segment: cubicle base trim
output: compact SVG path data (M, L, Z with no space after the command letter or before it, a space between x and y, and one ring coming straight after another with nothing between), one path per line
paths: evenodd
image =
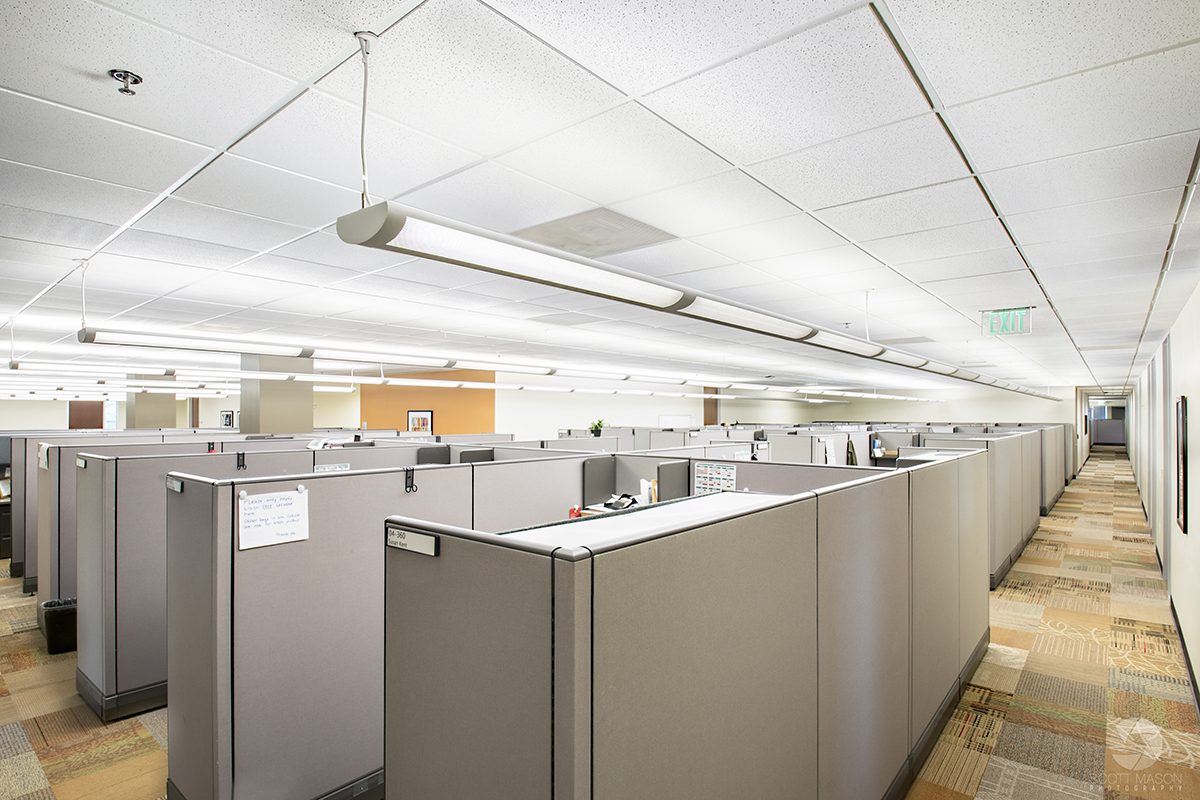
M23 593L28 594L35 594L37 591L37 576L32 577L24 577L22 585Z
M1183 631L1179 621L1173 598L1169 600L1169 604L1176 630L1179 637L1186 667L1191 684L1193 701L1195 709L1200 709L1200 691L1197 686L1196 681L1196 677L1186 642L1184 638Z
M362 778L313 800L384 800L385 795L384 770L380 769Z
M914 768L911 757L906 760L890 786L883 796L882 800L902 800L915 781L915 777L920 768Z
M990 642L990 627L989 625L959 677L960 691L961 697L961 685L969 683L976 669L986 655Z
M81 670L76 669L76 689L87 704L105 723L165 706L167 702L167 685L166 681L144 688L107 697Z
M167 800L187 800L183 794L173 783L169 777L166 784L166 796Z
M10 573L9 577L14 578L23 577L24 573L24 562L10 562Z

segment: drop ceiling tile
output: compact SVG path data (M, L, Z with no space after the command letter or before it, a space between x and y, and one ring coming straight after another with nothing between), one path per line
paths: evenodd
M670 241L604 257L600 260L606 263L646 275L657 277L673 273L726 265L735 260L684 238Z
M1155 227L1106 235L1035 244L1022 248L1035 270L1063 265L1089 263L1094 261L1131 256L1165 254L1168 241L1173 226Z
M852 292L859 293L860 300L864 298L863 293L867 290L886 289L911 286L910 282L887 267L879 266L869 269L845 272L837 272L808 277L797 281L807 289L821 295L830 296Z
M5 205L0 205L0 236L48 244L89 250L99 245L104 239L117 231L117 226L50 213Z
M512 278L502 277L489 280L470 286L473 293L515 302L523 302L551 296L561 294L560 288Z
M228 246L257 252L267 250L302 236L307 232L306 228L283 224L274 220L257 217L178 199L172 197L165 200L136 223L135 229Z
M602 205L658 191L697 180L727 170L730 164L635 102L630 102L501 156L499 162Z
M1059 266L1042 266L1037 269L1038 276L1045 283L1056 285L1063 283L1080 283L1110 279L1152 277L1156 278L1162 268L1163 254L1152 254L1100 260Z
M236 267L231 272L238 274L242 274L312 286L325 286L349 279L359 274L354 271L271 255L263 255Z
M175 314L182 320L187 319L207 319L220 316L240 310L245 306L223 303L217 303L184 299L177 297L163 297L152 301L138 310L139 314L147 315L152 314L161 315L162 319L171 320Z
M328 317L343 314L362 308L383 304L383 299L364 295L330 289L321 289L292 293L279 299L262 303L262 307L271 310Z
M390 91L370 96L368 106L377 112L476 153L491 154L527 142L599 112L624 98L621 94L482 4L464 0L431 0L382 35L370 58L371 85L390 87ZM355 101L362 96L362 63L353 58L320 83L320 87Z
M877 268L881 266L881 262L859 248L851 245L846 245L813 252L793 255L753 262L751 266L785 280L803 281L809 278L837 273Z
M180 289L192 283L214 275L213 270L176 264L166 265L157 261L123 256L110 252L104 252L90 259L86 278L88 287L115 289L135 287L140 291L161 295Z
M338 290L397 300L410 300L441 291L443 287L406 280L401 280L380 275L360 275L336 284Z
M1147 192L1185 184L1197 144L1196 132L1188 132L1020 166L988 173L983 178L990 194L1003 214L1009 215Z
M223 144L292 88L295 83L246 62L95 3L79 3L68 0L41 0L8 4L0 8L0 46L7 56L0 63L0 85L114 119L212 146ZM136 88L136 98L118 94L116 82L106 73L113 68L135 69L146 81ZM52 37L32 35L37 31L53 31Z
M1045 83L952 108L947 113L976 168L983 172L1200 128L1200 104L1196 104L1192 77L1200 68L1200 45L1192 45Z
M619 5L581 5L566 15L554 0L503 0L492 5L524 27L597 74L627 92L641 92L662 85L809 22L844 5L844 0L798 0L784 4L749 4L730 15L728 6L715 0L681 3L660 0Z
M270 302L292 295L296 295L304 291L304 286L227 272L223 272L210 277L206 277L172 293L173 297L182 299L215 302L234 300L240 305L248 307Z
M1010 229L1022 245L1065 239L1073 239L1140 229L1174 223L1181 204L1183 193L1182 187L1144 194L1128 196L1011 216L1007 218Z
M361 207L361 198L358 192L333 186L226 153L177 191L176 195L187 200L311 229L328 225L339 216Z
M276 329L286 325L302 323L308 319L306 315L291 314L260 309L246 309L211 320L207 325L224 327L239 328L248 332Z
M923 283L929 281L1015 271L1028 269L1016 248L1010 246L1003 249L908 263L896 267L897 271L917 282Z
M740 261L754 261L812 251L846 244L846 240L809 215L799 214L734 229L693 237L692 241Z
M733 265L690 272L672 274L667 280L697 291L722 293L727 289L744 287L778 281L775 276L744 265Z
M321 231L272 251L276 255L353 270L357 272L369 272L412 261L414 257L345 243L338 238L335 232Z
M998 220L992 219L938 229L875 240L865 243L863 247L885 262L896 264L923 261L1000 249L1011 245L1011 241L1005 233Z
M109 5L237 55L242 58L299 79L309 79L323 66L357 44L349 32L384 30L395 18L398 11L416 4L380 0L346 3L287 2L283 0L258 1L252 13L247 13L245 4L236 0L207 0L203 3L162 3L155 0L109 0Z
M419 283L437 286L443 288L461 288L496 279L495 275L487 272L425 259L415 259L406 263L380 271L376 274L401 280L410 280Z
M105 252L172 264L181 264L209 268L225 268L253 256L254 252L195 240L131 229L126 231L105 248Z
M456 174L404 196L403 203L462 222L499 232L508 233L594 208L593 202L568 193L494 162L489 161Z
M1200 37L1200 7L1184 0L1135 5L1114 0L1099 0L1082 7L1052 3L1026 6L992 0L933 4L919 0L891 0L888 4L942 99L947 105L996 93L1145 53Z
M843 137L747 167L748 171L805 209L816 209L912 189L968 176L969 171L935 115L930 113L890 125Z
M644 103L721 153L740 163L751 163L927 112L930 108L871 11L865 7L646 96Z
M154 194L108 183L73 176L60 172L0 160L0 185L4 186L4 202L8 205L116 225L123 224L155 198Z
M994 218L994 213L974 180L968 179L862 201L817 212L816 216L854 241L865 241Z
M742 172L734 170L685 185L612 205L613 210L683 238L749 225L794 214L798 209Z
M311 90L237 144L231 152L264 163L361 192L362 174L360 143L361 105ZM389 198L474 162L477 156L375 114L368 114L366 138L369 191L373 199Z

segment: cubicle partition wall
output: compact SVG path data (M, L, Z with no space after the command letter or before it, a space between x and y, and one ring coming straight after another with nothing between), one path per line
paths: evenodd
M78 578L77 657L76 685L80 694L101 719L107 721L164 705L167 697L166 606L166 474L177 470L220 477L292 474L312 471L315 450L250 452L240 458L236 453L136 454L122 448L101 448L107 455L84 453L77 456L78 568L70 575L73 585Z
M385 751L388 797L661 798L743 797L854 800L902 797L987 645L986 454L970 451L910 471L730 462L738 490L499 536L402 516L389 519L386 550ZM714 464L694 459L693 472Z
M436 437L438 442L447 444L470 443L495 443L512 442L514 438L513 434L497 433L479 433L475 434L466 434L440 435Z
M847 446L849 439L849 433L830 431L798 431L785 434L767 433L767 441L771 444L772 460L791 463L807 463L823 465L846 465Z
M999 425L991 428L989 432L1002 433L1022 432L1036 429L1039 433L1041 484L1040 508L1042 516L1047 514L1060 497L1067 482L1074 476L1073 461L1073 442L1069 442L1069 429L1073 431L1073 426L1057 424L1022 424L1018 425Z
M997 587L1036 530L1039 518L1041 476L1038 431L1032 430L1000 434L922 434L921 447L951 449L957 448L986 449L988 454L989 528L989 562L991 589Z

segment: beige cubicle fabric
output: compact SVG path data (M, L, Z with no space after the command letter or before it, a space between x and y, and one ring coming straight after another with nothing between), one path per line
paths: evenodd
M940 800L1040 798L1082 800L1148 800L1155 797L1200 798L1200 728L1182 649L1125 448L1097 446L1073 483L1062 495L1000 587L991 594L991 646L909 795L910 800Z

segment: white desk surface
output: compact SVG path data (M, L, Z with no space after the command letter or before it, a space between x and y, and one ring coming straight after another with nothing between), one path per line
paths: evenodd
M603 514L577 519L568 523L509 534L506 538L555 547L590 547L623 539L641 538L692 528L710 521L749 513L776 505L789 496L744 492L722 492L689 498L683 501L645 506L635 513L617 514Z

